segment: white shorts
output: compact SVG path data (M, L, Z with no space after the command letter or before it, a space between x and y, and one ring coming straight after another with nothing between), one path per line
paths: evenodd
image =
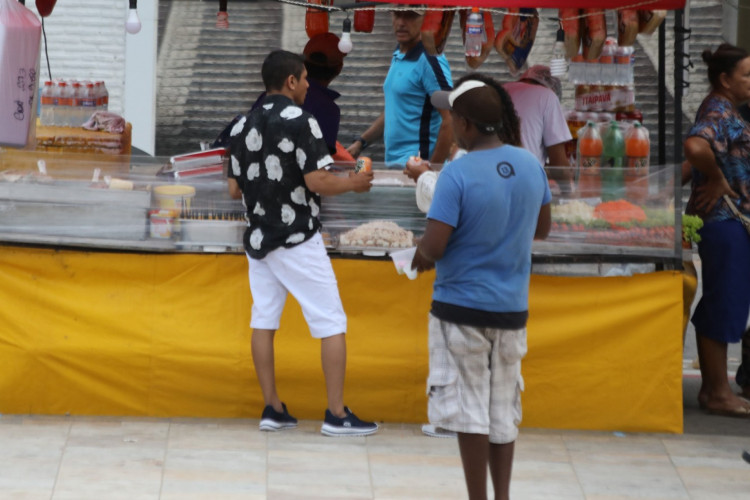
M456 432L488 435L491 443L503 444L515 441L522 417L521 396L523 389L523 379L521 373L521 360L527 352L526 329L510 330L491 328L479 328L443 321L429 314L429 374L427 384L429 421L436 426Z
M262 259L255 259L248 256L250 288L253 300L250 327L257 329L277 330L288 293L291 293L300 305L312 336L316 338L324 338L346 332L347 320L339 294L336 278L321 235L318 233L307 241L290 248L279 248L270 252Z

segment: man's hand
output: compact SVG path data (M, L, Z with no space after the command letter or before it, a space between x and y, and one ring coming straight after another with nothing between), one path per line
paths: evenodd
M348 147L346 149L349 154L355 158L357 158L361 152L362 150L362 146L361 142L357 140L358 141L355 141Z
M418 249L417 250L411 264L411 268L415 269L419 272L423 272L431 270L435 267L435 262L426 258Z
M358 193L361 193L370 191L374 177L374 173L371 171L362 171L358 173L349 172L349 178L352 183L352 187L351 190Z
M419 156L412 156L407 162L404 170L404 174L408 176L411 180L417 181L417 180L421 174L429 170L430 170L430 162L426 160L422 160Z

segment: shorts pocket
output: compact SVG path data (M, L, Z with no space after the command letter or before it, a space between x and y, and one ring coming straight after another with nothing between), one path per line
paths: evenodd
M428 417L430 422L434 424L447 423L454 419L458 414L460 409L458 389L458 373L455 367L445 366L437 373L430 373L427 380L428 410Z
M520 362L527 352L527 340L526 329L522 329L518 330L506 330L500 334L500 355L505 363L510 364Z

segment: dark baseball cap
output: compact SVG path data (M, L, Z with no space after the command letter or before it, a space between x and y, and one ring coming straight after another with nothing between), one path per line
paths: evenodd
M502 119L503 109L500 97L495 89L480 80L467 80L451 91L437 91L432 94L431 101L436 108L451 110L472 122L486 133L494 132Z

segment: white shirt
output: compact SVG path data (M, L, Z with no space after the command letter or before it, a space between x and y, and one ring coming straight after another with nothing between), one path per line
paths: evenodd
M523 146L533 154L534 154L543 166L547 160L546 147L566 142L572 139L560 102L554 92L544 86L519 81L506 83L503 86L510 96L520 120L521 135Z

